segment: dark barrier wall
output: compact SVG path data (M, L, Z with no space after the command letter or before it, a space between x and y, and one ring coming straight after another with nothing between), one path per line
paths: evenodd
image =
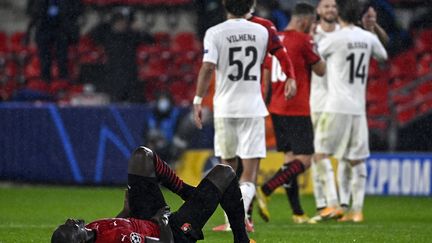
M61 107L51 104L35 105L12 103L0 104L0 180L44 182L55 182L79 184L111 184L124 183L126 179L127 160L132 150L137 146L143 143L142 139L147 107L139 105L114 105L99 107Z

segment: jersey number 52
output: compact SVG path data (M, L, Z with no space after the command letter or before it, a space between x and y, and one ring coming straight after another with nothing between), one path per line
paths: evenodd
M238 81L244 79L242 80L249 81L256 81L258 76L254 75L250 75L250 71L255 64L256 64L257 58L257 49L253 46L249 46L244 49L244 51L246 56L248 57L252 55L252 59L251 60L246 66L246 68L243 67L244 65L241 59L236 59L235 54L238 52L242 52L243 47L233 47L229 48L229 65L232 66L234 65L237 66L237 70L236 75L232 73L228 75L228 78L232 81Z

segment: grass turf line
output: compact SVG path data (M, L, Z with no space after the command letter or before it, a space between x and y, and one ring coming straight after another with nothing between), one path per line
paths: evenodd
M348 223L339 223L331 221L314 225L294 225L291 220L291 212L284 194L272 196L269 207L272 217L269 223L263 222L255 212L254 216L256 232L250 236L258 242L393 242L431 242L432 222L431 198L425 197L387 197L367 196L365 203L365 222L360 224ZM123 198L123 190L119 188L71 187L18 186L0 188L0 243L49 242L51 234L55 227L69 217L85 219L87 223L96 219L114 216L118 213L122 206ZM204 242L232 242L232 236L230 232L217 233L210 231L213 226L223 223L222 211L219 207L216 213L209 221L204 230L205 238ZM181 205L182 201L168 191L164 191L168 203L174 211ZM310 216L314 213L314 204L312 196L302 196L303 207Z

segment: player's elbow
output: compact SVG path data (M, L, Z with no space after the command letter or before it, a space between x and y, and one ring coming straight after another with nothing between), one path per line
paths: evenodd
M326 63L322 60L321 60L312 66L312 70L316 75L321 77L325 75L326 71Z

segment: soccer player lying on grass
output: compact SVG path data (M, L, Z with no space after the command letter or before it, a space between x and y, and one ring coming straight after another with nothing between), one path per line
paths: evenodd
M234 238L234 242L250 242L245 228L243 203L237 177L232 168L226 165L218 165L212 169L196 188L185 183L169 168L167 164L148 148L140 147L133 152L128 167L128 184L124 208L117 218L103 219L95 221L85 225L83 220L68 219L53 232L51 243L64 243L93 242L97 243L128 242L134 243L143 242L194 242L203 239L202 228L216 209L219 203L228 215ZM183 198L185 202L177 212L170 213L158 184L160 183Z

